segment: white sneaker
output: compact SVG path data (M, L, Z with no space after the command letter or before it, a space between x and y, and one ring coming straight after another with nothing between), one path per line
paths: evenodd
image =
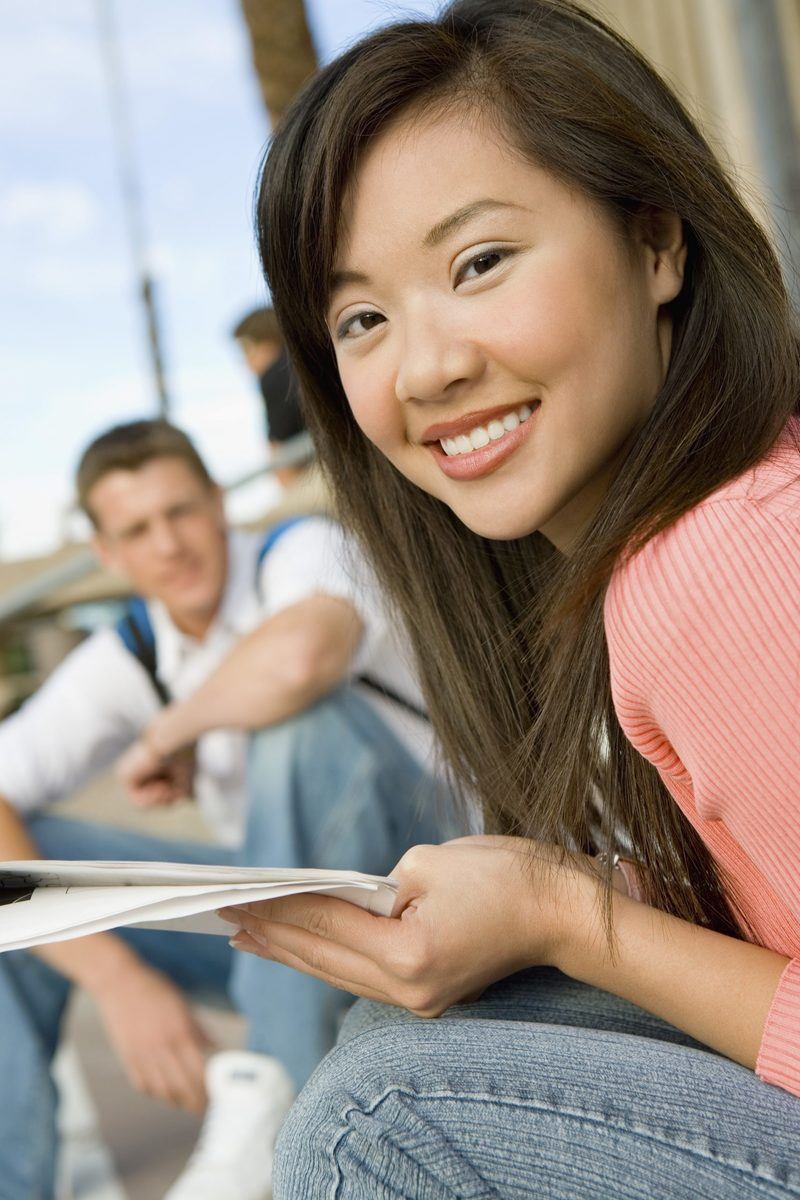
M286 1070L274 1057L248 1051L226 1051L212 1056L207 1064L206 1079L209 1103L198 1143L184 1171L167 1193L164 1200L271 1200L273 1151L278 1132L294 1098L294 1089Z

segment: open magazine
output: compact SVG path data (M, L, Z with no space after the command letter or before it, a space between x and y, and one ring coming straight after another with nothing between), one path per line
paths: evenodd
M398 886L391 879L352 872L315 869L252 868L176 863L42 860L0 863L0 952L21 949L39 944L65 940L126 925L137 925L231 936L232 926L216 916L216 910L226 906L311 892L337 896L379 915L390 915Z

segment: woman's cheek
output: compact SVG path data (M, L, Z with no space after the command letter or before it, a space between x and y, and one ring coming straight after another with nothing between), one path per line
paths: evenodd
M365 372L363 378L354 378L355 373L351 371L349 380L346 372L342 372L341 378L354 419L365 436L390 458L403 433L401 406L391 390L375 376Z

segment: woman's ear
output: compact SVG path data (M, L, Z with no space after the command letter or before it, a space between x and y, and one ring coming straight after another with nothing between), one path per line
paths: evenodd
M638 214L636 220L637 241L644 251L644 261L647 274L647 286L654 301L660 306L668 303L678 297L683 285L687 250L682 221L675 212L651 207L647 207Z

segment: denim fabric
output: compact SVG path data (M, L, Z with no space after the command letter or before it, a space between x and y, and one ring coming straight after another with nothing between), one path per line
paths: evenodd
M371 707L350 689L342 689L335 698L253 740L247 776L251 782L247 836L239 861L246 865L298 866L357 870L372 874L387 875L410 845L443 840L444 802L429 778ZM276 1056L285 1064L300 1087L334 1043L343 1014L354 997L280 964L242 953L236 957L231 990L237 1009L249 1017L249 1048Z
M758 1080L751 1071L699 1046L691 1038L633 1005L545 968L520 973L490 988L478 1002L453 1008L437 1021L423 1021L392 1007L361 1001L348 1014L336 1049L325 1059L299 1097L280 1136L276 1155L275 1200L514 1200L736 1200L800 1196L800 1100Z
M30 820L29 829L44 857L230 863L244 865L340 867L385 875L413 842L438 840L434 786L371 708L348 689L343 689L296 718L258 733L251 740L247 833L241 851L231 851L215 845L169 841L126 830L46 815ZM117 931L145 960L169 976L187 995L213 1003L232 1004L247 1017L249 1047L278 1057L300 1087L332 1044L342 1015L353 999L311 978L249 955L232 953L224 937L130 928ZM70 986L63 977L26 951L0 955L0 1079L13 1082L13 1102L0 1106L0 1200L51 1200L56 1147L55 1120L56 1095L49 1071Z

